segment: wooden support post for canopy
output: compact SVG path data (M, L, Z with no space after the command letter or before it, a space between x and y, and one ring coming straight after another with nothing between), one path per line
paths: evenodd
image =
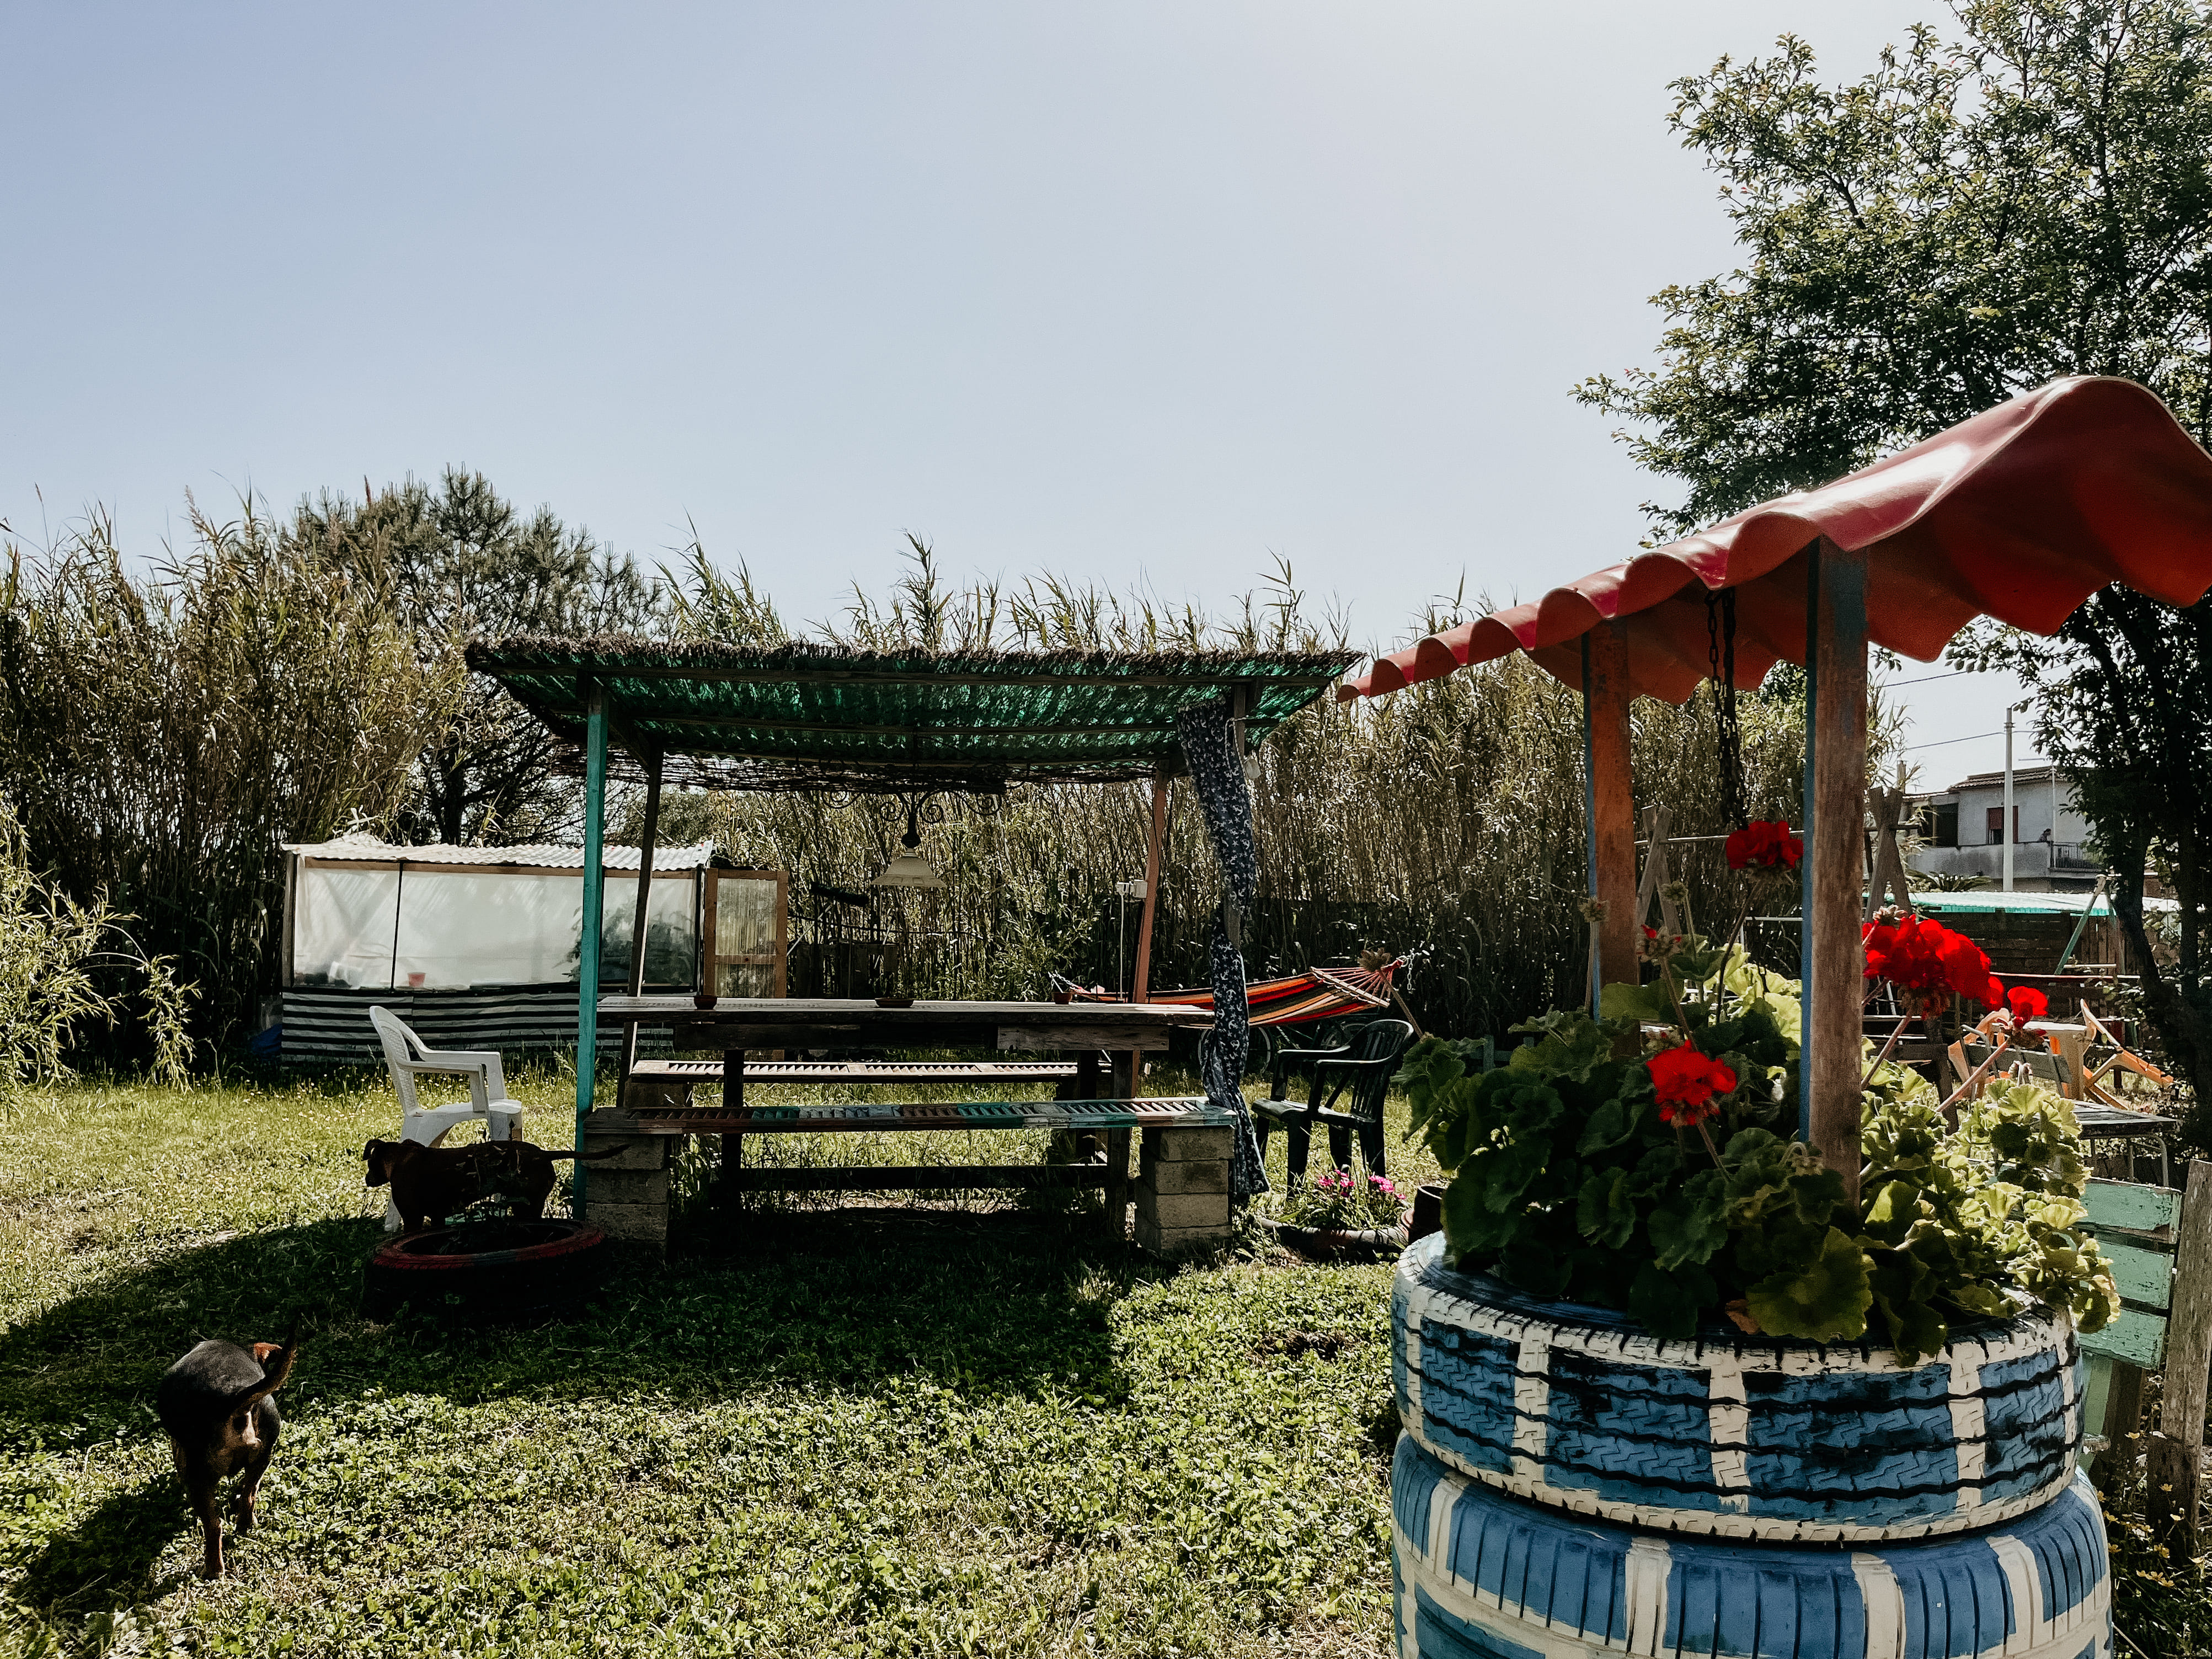
M647 770L647 788L641 847L641 865L635 905L630 970L628 981L629 994L635 997L643 992L651 890L661 789L662 759L659 750L649 748L637 757ZM640 1028L635 1022L625 1026L617 1101L627 1103L629 1078L635 1066Z
M577 1077L575 1146L583 1146L584 1120L592 1107L596 1066L596 1042L603 907L605 806L608 733L607 710L604 690L594 682L584 689L586 702L583 896L579 958L579 1025L576 1056ZM579 1163L573 1176L573 1213L582 1218L587 1169Z
M1808 1138L1824 1162L1840 1176L1855 1205L1862 1163L1860 1136L1863 1056L1863 953L1861 927L1867 749L1867 560L1864 552L1847 553L1823 537L1812 547L1807 656L1811 672L1808 710L1807 871L1804 884L1808 929L1804 1070Z
M1635 815L1631 769L1631 690L1625 632L1620 623L1609 623L1592 630L1586 690L1593 824L1593 894L1606 909L1599 931L1599 985L1609 981L1633 984L1638 979L1636 896L1638 889Z
M1149 975L1170 782L1165 769L1157 770L1153 777L1145 879L1146 883L1130 999L1133 1003L1148 1002ZM1129 1061L1133 1086L1141 1077L1141 1054L1133 1051Z

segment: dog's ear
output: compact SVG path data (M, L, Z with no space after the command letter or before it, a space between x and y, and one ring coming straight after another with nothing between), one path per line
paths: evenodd
M381 1139L371 1139L364 1148L363 1156L366 1162L365 1186L374 1187L386 1184L390 1178L390 1163L392 1144Z
M263 1380L240 1391L230 1401L229 1410L234 1413L248 1408L283 1385L289 1378L296 1358L302 1316L295 1311L287 1338L283 1344L254 1344L252 1348L257 1360L265 1366ZM274 1355L273 1365L269 1357Z

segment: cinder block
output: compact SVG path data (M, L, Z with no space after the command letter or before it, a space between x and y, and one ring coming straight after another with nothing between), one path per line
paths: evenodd
M1214 1243L1228 1236L1228 1229L1201 1228L1164 1229L1139 1216L1135 1227L1135 1241L1141 1248L1155 1255L1171 1255Z
M1180 1195L1195 1194L1228 1194L1231 1166L1225 1159L1152 1164L1141 1170L1139 1184L1161 1195Z
M647 1203L666 1205L669 1198L670 1175L666 1170L634 1170L594 1169L586 1179L586 1206L594 1210L601 1200L617 1205Z
M690 1109L693 1103L693 1085L688 1079L633 1075L628 1081L623 1092L623 1107L630 1111L653 1109Z
M1230 1204L1227 1194L1163 1196L1140 1188L1135 1202L1139 1221L1149 1221L1163 1231L1206 1228L1225 1232L1230 1226Z
M1218 1126L1170 1128L1148 1126L1142 1130L1140 1164L1229 1159L1233 1149L1233 1130L1226 1125Z
M673 1136L604 1134L586 1131L581 1151L593 1153L613 1150L617 1156L595 1160L583 1166L591 1172L586 1181L595 1180L604 1172L664 1170L670 1166L671 1151L677 1138Z
M662 1250L665 1248L669 1220L666 1204L603 1202L587 1193L586 1222L604 1232L611 1240L648 1245Z

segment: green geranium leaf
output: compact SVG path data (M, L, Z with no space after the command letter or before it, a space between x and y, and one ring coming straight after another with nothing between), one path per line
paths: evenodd
M1722 1170L1709 1169L1690 1178L1675 1200L1654 1207L1648 1223L1657 1265L1670 1270L1689 1263L1704 1264L1727 1242L1729 1234L1726 1178Z
M1540 1298L1556 1299L1565 1293L1572 1272L1572 1259L1546 1240L1524 1237L1515 1240L1501 1255L1498 1269L1501 1275L1517 1286Z
M1879 1307L1899 1362L1910 1366L1939 1351L1948 1340L1948 1325L1929 1298L1939 1277L1910 1251L1887 1249L1875 1251L1870 1282L1875 1305Z
M1866 1260L1856 1239L1832 1226L1820 1235L1817 1251L1808 1260L1784 1267L1752 1285L1746 1294L1749 1310L1767 1334L1818 1340L1855 1340L1863 1335L1873 1295Z
M1579 1232L1594 1243L1610 1249L1620 1249L1628 1243L1638 1216L1631 1190L1631 1173L1626 1169L1615 1168L1593 1172L1583 1182L1577 1200L1577 1224Z
M1718 1302L1718 1289L1711 1275L1699 1267L1687 1266L1669 1272L1648 1261L1638 1268L1630 1286L1627 1299L1628 1310L1657 1337L1674 1340L1687 1339L1696 1334L1700 1310Z
M1478 1183L1463 1176L1455 1180L1447 1189L1442 1209L1446 1242L1455 1258L1474 1256L1487 1260L1510 1242L1519 1230L1522 1218L1517 1214L1503 1214L1491 1210L1485 1201L1485 1193Z
M1586 1120L1577 1143L1577 1152L1584 1157L1619 1146L1634 1133L1650 1101L1617 1093L1597 1106Z
M1674 1017L1673 1005L1663 983L1656 982L1647 985L1606 984L1600 992L1600 1013L1607 1019L1634 1019L1638 1023L1672 1024Z

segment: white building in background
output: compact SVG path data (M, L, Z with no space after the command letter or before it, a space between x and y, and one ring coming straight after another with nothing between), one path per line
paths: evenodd
M1932 875L1985 877L1993 886L2002 882L2007 832L2013 844L2014 887L2021 891L2070 891L2091 887L2104 868L2085 848L2092 828L2077 809L2071 791L2047 763L2014 769L2012 823L2005 823L2003 772L1977 773L1940 793L1914 797L1921 835L1929 842L1909 859L1912 869Z

